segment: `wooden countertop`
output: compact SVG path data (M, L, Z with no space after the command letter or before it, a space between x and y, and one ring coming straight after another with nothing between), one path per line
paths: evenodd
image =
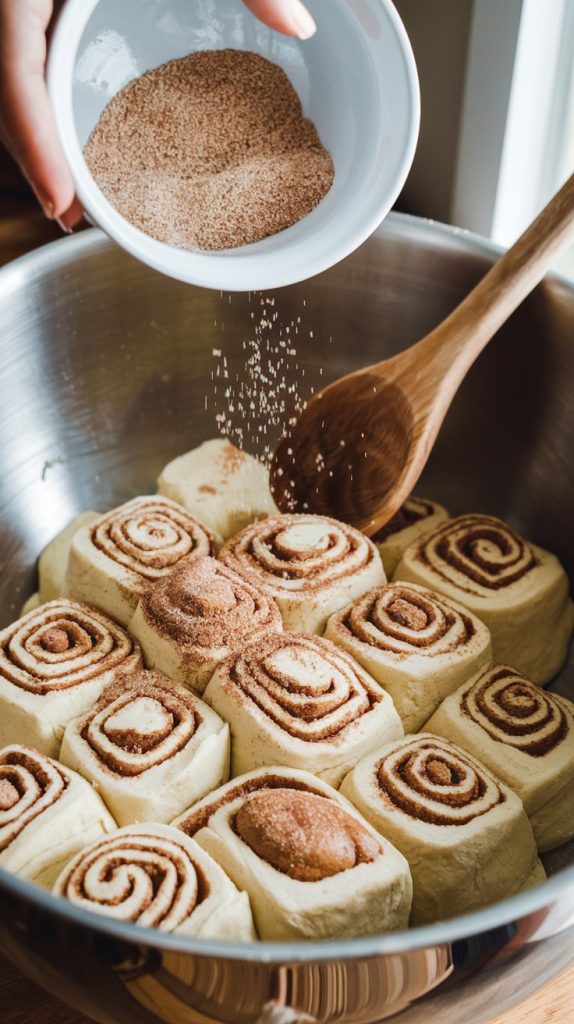
M5 263L40 245L63 235L57 224L49 222L34 207L24 186L14 189L14 172L10 176L10 188L6 187L4 176L0 172L0 265ZM48 996L26 979L8 962L0 959L0 1019L3 1024L91 1024L86 1018ZM574 1017L574 969L571 969L516 1009L496 1019L492 1024L572 1024Z

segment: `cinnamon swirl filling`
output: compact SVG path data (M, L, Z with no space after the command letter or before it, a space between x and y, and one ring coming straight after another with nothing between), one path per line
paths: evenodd
M449 521L432 534L424 538L417 549L417 558L443 580L470 594L483 597L516 583L526 577L539 563L530 545L501 520L487 515L470 515Z
M139 648L129 636L111 620L94 609L66 599L58 599L39 607L0 633L0 675L19 688L33 694L44 695L73 688L114 669L134 667L139 660Z
M375 775L378 787L386 800L409 816L434 825L443 826L460 826L468 823L505 801L505 795L496 779L473 759L456 747L438 738L427 735L412 739L383 757L375 766Z
M321 516L292 514L272 517L250 525L225 545L220 554L221 559L234 570L274 595L288 595L292 593L313 593L340 581L379 561L378 551L369 539L352 527L333 519Z
M492 738L534 757L541 757L555 750L568 734L570 726L565 709L553 694L545 691L511 668L504 666L497 666L480 678L464 695L461 702L462 712L475 722Z
M326 640L305 634L283 633L268 636L235 657L228 665L229 682L245 702L254 705L284 731L295 738L309 742L327 741L337 737L348 727L386 698L350 658Z
M59 886L62 895L76 905L143 926L156 927L164 931L173 931L186 921L209 893L209 886L199 865L195 864L188 851L175 840L151 830L149 836L142 827L132 832L125 829L103 839L86 850L73 862L67 875Z
M187 746L200 726L202 719L194 700L183 691L175 688L156 673L144 672L137 676L121 680L107 689L94 709L84 720L81 736L105 768L113 774L125 777L136 777L174 757Z
M15 746L5 748L0 754L0 852L5 851L29 824L56 804L68 786L68 779L65 773L57 763L31 749Z
M340 618L337 628L345 629L352 637L379 650L401 657L419 653L426 655L441 655L456 651L467 646L475 635L475 626L471 617L453 607L439 595L416 585L398 582L370 591L352 604Z
M215 537L179 505L169 499L159 496L137 498L114 510L94 523L90 530L91 542L102 554L145 580L153 581L168 573L181 559L191 555L204 556L216 554Z

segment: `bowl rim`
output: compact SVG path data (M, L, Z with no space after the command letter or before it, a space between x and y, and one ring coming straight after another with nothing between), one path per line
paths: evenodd
M574 901L574 863L564 868L531 890L512 896L480 910L446 921L371 937L341 940L242 943L170 934L105 917L78 907L0 867L0 888L47 913L64 919L70 924L136 945L176 952L258 963L274 963L361 959L368 957L401 954L451 943L507 926L546 908L571 894ZM0 270L0 300L9 299L14 289L21 285L24 277L38 278L47 270L110 248L114 243L100 230L92 229L47 244L17 259ZM492 262L505 249L472 232L408 214L392 213L375 235L403 238L431 238L451 247L454 240L461 252L485 258ZM566 288L574 300L574 283L561 275L552 272L546 279Z
M76 926L136 945L193 955L258 963L315 962L363 959L369 957L407 954L419 950L448 945L502 928L546 909L560 898L565 899L569 893L574 899L574 866L570 866L538 885L535 889L513 896L486 908L445 921L375 936L337 940L235 942L228 940L205 939L175 934L116 920L76 906L28 881L0 868L0 888L45 912ZM572 923L570 912L568 924Z
M358 248L373 232L387 215L403 187L414 158L420 126L420 90L415 59L407 32L392 0L374 0L385 14L393 32L405 71L409 118L397 161L397 172L391 187L374 193L360 218L347 218L344 236L335 246L332 239L323 240L318 258L307 254L305 245L297 249L297 259L285 259L290 243L273 253L255 251L251 245L221 253L188 251L167 245L152 238L124 219L100 191L87 167L77 140L72 100L71 77L82 35L91 16L101 0L67 0L56 21L49 48L46 77L59 137L74 181L77 195L91 222L101 228L122 248L154 269L182 281L200 286L229 291L249 291L282 287L302 281L323 272Z

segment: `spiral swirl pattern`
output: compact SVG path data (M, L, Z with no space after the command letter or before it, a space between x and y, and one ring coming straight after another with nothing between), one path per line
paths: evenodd
M385 695L351 659L327 640L304 634L284 633L268 636L234 658L227 667L228 681L244 700L257 707L287 734L307 742L317 742L333 740L385 699Z
M345 630L355 639L370 646L400 658L419 653L428 656L444 655L459 650L469 644L476 632L475 624L470 616L454 608L438 594L413 584L396 582L369 592L335 618L334 631Z
M276 605L226 566L212 558L184 559L171 573L145 592L141 600L141 607L144 618L161 632L177 643L213 651L231 647L245 637L281 628L281 617Z
M0 753L0 852L6 850L10 845L31 822L56 804L68 786L68 779L65 773L57 763L33 750L23 747L13 746L4 748Z
M220 554L221 559L231 568L275 597L288 596L294 592L315 592L334 585L343 580L380 561L377 549L368 538L352 527L333 519L321 516L292 514L272 517L250 525L225 545Z
M146 672L113 685L105 691L99 703L82 721L81 736L104 766L113 774L126 777L137 777L150 769L171 759L187 746L201 724L202 718L196 703L191 696L165 682L155 673Z
M548 693L511 668L504 666L497 666L482 676L462 697L461 706L463 712L476 723L492 738L516 749L535 757L542 757L556 749L568 734L570 726L565 709L552 693Z
M506 797L497 780L483 767L454 745L430 735L421 735L410 740L383 757L375 766L376 779L380 789L388 801L409 816L434 825L464 825L504 802Z
M434 503L420 498L409 497L399 510L385 526L372 537L376 543L381 543L390 537L408 528L429 518L435 513L436 507Z
M89 847L74 860L65 876L59 881L58 892L74 904L122 920L170 932L182 925L208 894L209 886L201 869L193 860L185 846L153 827L123 829Z
M495 591L508 587L526 577L539 563L530 545L498 518L482 515L469 515L449 521L429 536L424 537L417 550L417 558L426 565L441 579L465 592L480 597L488 597Z
M139 648L129 636L111 620L94 609L66 599L57 599L39 607L0 633L0 675L21 689L37 695L44 695L70 689L113 669L133 668L140 662Z
M179 505L167 498L158 497L139 497L114 510L94 523L90 530L91 541L98 550L110 559L146 580L153 581L168 573L183 558L192 554L202 556L215 554L216 547L214 536Z

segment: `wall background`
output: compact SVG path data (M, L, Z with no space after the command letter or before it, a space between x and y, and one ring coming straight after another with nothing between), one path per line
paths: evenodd
M404 211L448 222L451 215L451 204L454 185L472 15L475 0L395 0L395 4L409 35L418 67L421 89L421 129L417 151L411 172L397 206Z

